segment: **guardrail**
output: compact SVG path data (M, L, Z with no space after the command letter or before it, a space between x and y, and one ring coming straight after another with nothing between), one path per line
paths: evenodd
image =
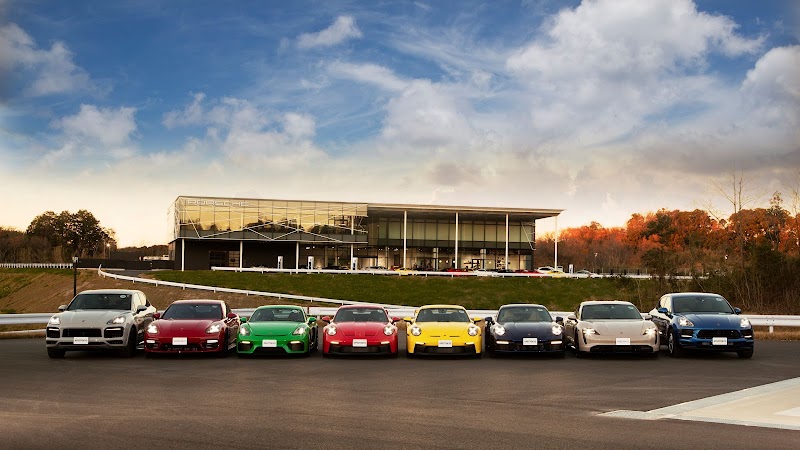
M388 308L396 308L400 306L394 305L353 301L296 295L248 290L200 285L172 282L114 274L106 272L99 268L97 273L101 276L121 280L131 281L133 283L152 284L156 286L166 286L175 287L183 289L190 289L215 292L230 293L249 296L256 296L271 297L279 299L287 299L299 301L323 303L330 303L342 305L357 304L371 304L381 306Z
M0 268L43 268L66 269L72 269L73 267L72 263L0 263Z

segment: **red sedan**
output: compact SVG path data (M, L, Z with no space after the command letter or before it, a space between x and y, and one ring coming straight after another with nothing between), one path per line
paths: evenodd
M398 344L397 327L393 324L401 319L395 317L391 318L383 307L367 305L349 305L340 307L332 320L328 315L321 319L329 323L323 330L323 356L334 354L382 354L392 356L398 356Z
M238 315L232 312L224 301L214 300L180 300L172 303L162 314L156 313L153 320L145 331L145 356L157 354L199 353L215 353L221 356L226 355L230 349L235 348L240 322Z

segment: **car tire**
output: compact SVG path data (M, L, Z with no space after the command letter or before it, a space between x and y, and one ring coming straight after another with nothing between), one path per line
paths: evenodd
M667 343L669 355L672 357L677 358L683 356L685 350L681 348L679 343L675 340L673 332L671 328L668 331Z
M740 358L744 359L748 359L752 358L754 350L755 349L747 349L745 350L741 350L737 351L737 356Z
M580 350L578 335L578 333L576 329L573 342L573 346L575 351L575 354L577 358L583 358L587 355L586 354Z
M564 359L566 355L566 351L565 350L556 354L556 358L560 359Z
M57 349L48 348L47 351L48 357L54 359L61 359L65 357L66 351Z
M132 327L129 332L128 339L124 348L120 350L120 356L126 358L130 358L135 356L138 338L138 333L136 328Z
M215 356L219 358L223 358L227 357L229 352L228 341L229 337L228 330L226 330L223 339L222 343L221 348Z
M145 351L144 354L145 358L150 359L154 358L155 356L155 354L154 353Z

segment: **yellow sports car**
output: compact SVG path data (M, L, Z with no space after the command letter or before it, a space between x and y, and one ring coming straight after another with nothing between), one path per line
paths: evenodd
M438 354L463 355L472 355L479 358L482 352L482 330L475 323L483 319L477 317L470 319L464 307L455 305L426 305L417 310L414 318L407 318L403 319L409 324L406 328L407 340L407 356Z

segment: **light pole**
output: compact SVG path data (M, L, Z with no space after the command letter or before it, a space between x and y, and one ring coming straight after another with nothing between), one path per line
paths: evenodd
M110 259L110 243L106 243L105 246L107 250L107 254L106 259Z
M72 259L73 263L73 299L77 294L77 267L78 257L74 255Z

